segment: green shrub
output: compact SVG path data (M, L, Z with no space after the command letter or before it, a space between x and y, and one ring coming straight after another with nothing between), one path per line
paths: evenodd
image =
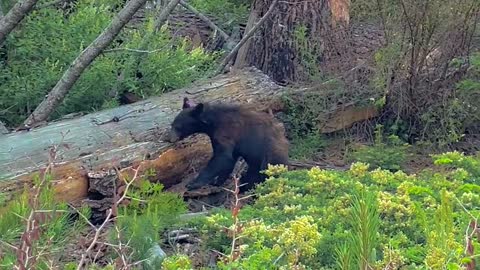
M376 135L374 145L370 146L362 145L352 151L350 158L355 161L367 163L373 167L396 171L401 169L403 164L408 156L408 152L411 146L403 142L395 135L390 135L385 143L383 139L381 126L379 124L375 132Z
M120 213L117 219L117 223L121 232L121 239L123 243L128 243L133 252L132 261L145 261L142 263L143 269L159 269L164 257L155 254L155 249L159 244L161 233L170 226L176 223L178 216L186 211L186 206L181 197L177 193L162 192L163 186L160 184L155 184L146 180L141 182L140 188L129 190L129 197L134 198L129 205L120 209ZM114 243L118 241L117 232L112 230L110 237Z
M312 132L302 137L297 137L292 138L291 142L291 146L289 150L289 155L294 159L301 159L310 160L314 158L315 154L324 149L326 142L322 135L316 132Z
M160 269L167 270L188 270L192 269L191 263L189 258L187 256L183 255L174 255L176 256L171 256L164 259L162 263L162 268Z
M66 203L59 203L55 201L54 196L55 193L51 185L51 180L48 174L43 182L37 174L33 180L35 187L40 189L37 206L33 207L34 194L31 189L26 189L13 200L8 202L0 211L0 238L1 242L0 247L0 265L6 269L12 269L17 260L17 252L6 243L17 246L21 240L21 238L26 229L26 221L30 215L37 217L41 229L37 240L27 241L33 256L38 256L35 266L39 269L49 269L48 266L51 260L57 260L61 257L64 246L68 241L78 236L77 232L86 226L86 222L83 220L73 221L69 220L69 210ZM89 213L89 208L82 208L78 210L88 217ZM31 235L27 238L31 239L35 236Z
M71 63L103 30L111 21L116 11L113 5L122 4L117 0L104 1L92 0L75 1L74 8L66 17L64 11L51 7L34 10L8 38L5 44L6 52L5 57L0 57L0 120L11 126L19 124L31 113L53 87ZM206 52L200 48L192 49L188 42L181 39L173 40L170 34L164 29L148 44L147 53L133 52L125 49L137 49L146 31L152 31L153 18L147 18L147 22L136 29L125 29L119 36L108 49L101 54L82 75L61 104L52 115L53 119L74 112L89 112L118 105L114 95L119 73L123 70L131 54L143 55L138 74L133 73L125 78L122 90L134 92L143 97L147 97L185 86L196 79L203 77L208 72L217 56Z
M379 270L394 265L414 269L431 267L437 269L461 266L471 258L463 253L465 229L469 226L471 218L480 215L480 198L478 192L480 185L471 182L473 175L467 172L471 162L459 162L454 165L450 162L451 170L442 172L408 175L400 171L393 172L379 168L372 171L366 163L354 163L348 171L337 171L314 168L307 170L288 171L280 166L271 167L267 170L268 180L255 188L259 198L251 205L245 205L240 211L239 217L242 227L239 259L231 263L219 262L219 269L291 269L295 267L303 269L332 269L339 266L343 269L358 269L358 263L366 258L369 266ZM219 209L200 224L207 247L229 254L232 240L224 233L223 228L232 228L231 211ZM473 256L479 256L480 249L475 248ZM479 157L472 156L464 158L479 161Z

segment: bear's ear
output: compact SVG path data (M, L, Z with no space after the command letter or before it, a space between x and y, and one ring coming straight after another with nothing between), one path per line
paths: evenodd
M185 109L193 107L195 104L186 97L184 97L183 102L182 109Z
M193 116L197 116L201 114L202 113L204 109L204 104L202 103L200 103L196 105L193 109L191 113Z

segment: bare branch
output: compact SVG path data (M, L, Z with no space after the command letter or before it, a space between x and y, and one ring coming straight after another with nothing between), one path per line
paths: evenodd
M80 260L78 264L77 270L80 270L85 262L86 256L90 254L91 250L94 248L95 244L97 244L100 234L107 223L109 222L112 215L112 209L109 209L107 212L107 216L105 220L98 229L96 227L95 230L95 234L93 239L91 243L87 249L82 255Z
M144 53L148 54L158 52L164 50L164 48L152 50L153 51L145 50L136 49L122 48L115 48L113 49L105 50L104 53L109 52L127 51L132 52L140 53Z
M8 35L28 13L32 10L34 6L39 0L28 0L22 1L20 0L13 6L5 16L0 16L0 45L5 41Z
M213 23L210 19L190 5L183 0L180 0L180 4L185 8L193 13L202 20L211 28L216 31L221 35L224 40L228 40L229 37L230 36L219 27Z
M278 0L274 0L271 5L269 9L264 15L258 22L241 40L232 50L227 56L221 64L219 68L217 70L214 75L217 75L223 72L224 69L233 58L235 55L246 42L253 36L256 31L260 29L260 26L262 26L275 9L278 2Z

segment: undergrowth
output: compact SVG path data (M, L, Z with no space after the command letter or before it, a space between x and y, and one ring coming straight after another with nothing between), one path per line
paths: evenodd
M318 168L307 170L288 171L282 166L271 167L266 171L270 179L256 187L258 197L253 204L244 206L239 212L239 219L242 226L238 244L241 251L237 259L229 264L219 263L219 269L339 269L384 269L388 267L402 267L408 269L460 269L479 256L479 244L465 242L465 231L479 216L480 197L479 172L476 166L480 160L478 156L465 156L457 151L435 156L434 162L441 172L424 171L417 175L409 175L399 171L393 172L378 168L371 171L366 163L354 163L348 171L323 170ZM232 215L228 209L219 209L211 215L194 223L203 232L204 248L217 250L222 253L229 254L232 241L222 228L232 228ZM466 245L472 245L467 253Z
M349 159L353 161L361 162L369 164L373 168L380 168L392 171L396 171L401 169L406 160L409 155L410 145L404 142L396 135L390 135L384 140L383 126L377 125L375 132L375 140L373 145L360 145L352 150Z
M73 60L99 35L112 19L117 11L114 7L123 6L123 2L116 0L101 1L91 0L82 0L72 3L73 7L67 16L53 5L32 11L15 31L9 35L4 45L4 52L0 56L0 120L9 126L14 126L20 123L30 114L57 82ZM144 98L186 86L195 80L204 77L215 65L218 54L207 52L200 47L194 49L186 39L172 37L165 27L161 29L143 52L135 52L146 32L152 30L154 17L147 16L146 22L133 29L124 29L118 37L89 67L81 76L52 117L56 119L66 114L77 112L88 112L118 106L119 100L116 86L119 75L126 65L132 54L142 58L139 71L123 78L122 90L135 93Z
M49 183L42 184L38 198L38 204L33 205L31 189L27 189L21 194L1 209L0 228L0 269L20 269L24 265L31 269L55 269L61 266L65 269L80 269L77 261L72 261L71 254L64 253L75 249L86 240L89 246L91 241L96 241L97 246L105 245L110 249L104 256L103 260L115 262L122 261L136 267L144 269L186 269L191 264L180 254L164 260L166 255L161 248L163 232L177 222L179 215L186 211L186 206L179 194L164 192L162 184L157 184L141 179L137 179L140 183L137 187L128 189L125 198L129 198L129 203L118 206L117 213L112 226L105 230L106 236L105 242L91 235L92 239L85 239L81 232L85 232L91 224L88 220L90 209L86 206L75 210L70 208L67 204L56 201L55 192ZM103 267L96 265L91 265L89 269L117 269L113 263ZM30 223L32 216L37 223L38 229L32 229ZM79 213L78 218L73 218L71 213ZM21 259L27 254L22 251L27 249L28 259ZM40 181L38 177L34 180L38 187ZM90 230L99 230L102 226ZM66 245L71 248L66 250ZM50 181L49 175L46 180Z
M39 190L38 195L32 194L31 189L26 189L13 200L2 206L1 210L0 227L0 269L16 269L13 267L21 265L29 267L36 265L37 269L49 269L50 261L56 261L61 260L63 248L66 244L77 236L77 232L85 228L87 223L82 220L75 222L71 219L71 211L66 203L59 203L54 200L54 192L51 183L51 178L47 174L44 179L37 175L33 180L35 189ZM88 216L90 212L88 208L84 207L78 210L84 215ZM25 255L21 250L29 250ZM26 259L27 254L30 258Z

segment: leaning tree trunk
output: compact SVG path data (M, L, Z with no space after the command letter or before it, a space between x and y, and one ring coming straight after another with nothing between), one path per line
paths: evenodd
M84 71L93 61L114 39L120 32L122 28L126 25L137 11L144 5L147 0L130 0L122 10L117 15L108 27L82 52L74 61L44 100L42 101L30 116L25 120L24 125L28 127L46 120L55 109L63 100L69 91Z
M244 45L238 53L234 67L239 68L243 66L255 66L277 81L284 82L290 82L304 79L306 74L311 72L307 69L326 63L347 63L352 61L342 61L343 58L348 58L349 48L349 37L347 29L348 25L348 0L318 0L314 1L294 0L292 1L280 1L276 11L251 40ZM254 0L245 32L252 28L267 11L274 0ZM306 29L305 38L301 37L302 28ZM337 68L330 65L330 69Z
M26 1L19 0L9 11L4 17L2 13L0 6L0 45L5 41L8 35L18 24L33 8L38 1L39 0L24 0Z

